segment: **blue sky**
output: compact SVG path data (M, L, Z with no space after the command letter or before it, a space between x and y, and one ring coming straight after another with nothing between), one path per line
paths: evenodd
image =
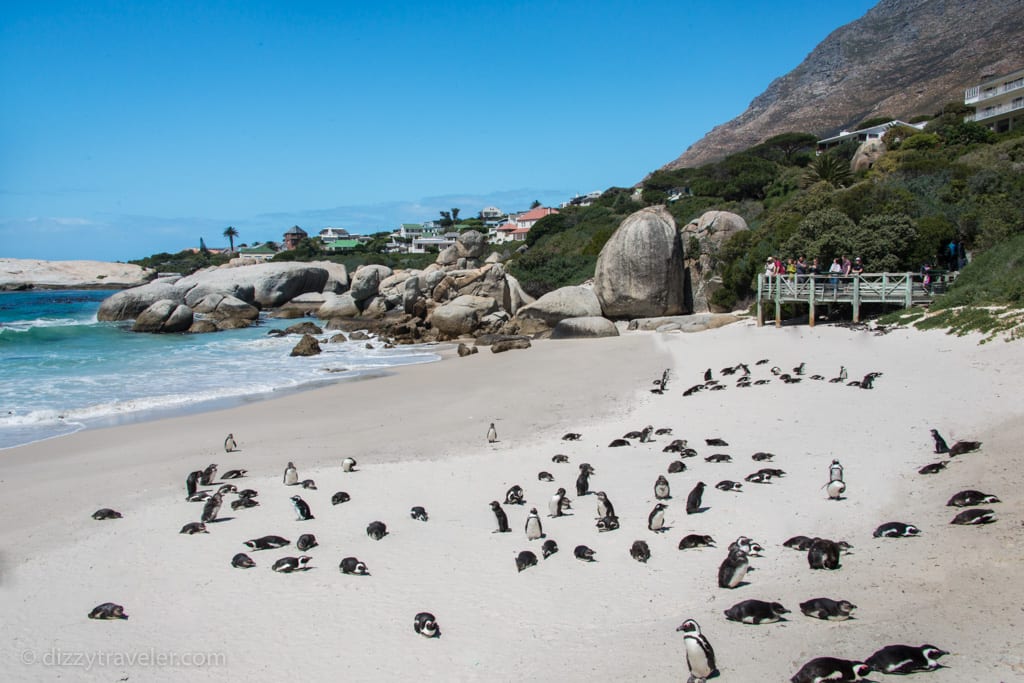
M525 209L534 198L554 206L576 194L631 184L676 157L715 126L736 117L775 79L793 69L831 31L864 15L874 0L745 2L731 0L508 2L452 0L445 2L199 2L64 2L0 2L0 257L123 260L195 246L225 246L224 227L235 226L242 242L276 240L295 223L312 233L331 225L364 234L437 217L439 210L459 207L464 218L491 204L506 210Z

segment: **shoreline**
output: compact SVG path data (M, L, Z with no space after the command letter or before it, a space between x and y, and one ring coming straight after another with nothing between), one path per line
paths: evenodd
M586 681L598 674L615 679L681 680L687 673L678 624L696 618L716 649L723 680L785 680L817 655L862 659L885 644L930 642L951 652L928 680L1009 680L1023 671L1014 611L1004 608L999 587L1024 581L1024 568L1006 558L1024 518L1021 500L1024 426L1017 396L1024 361L1012 346L900 329L883 335L831 326L758 329L749 321L697 334L637 332L606 339L542 341L527 350L415 365L371 382L345 383L224 410L96 430L6 451L0 461L0 491L7 519L0 531L0 593L23 619L0 623L14 679L40 676L20 653L105 650L220 653L223 665L188 669L194 680L290 675L299 666L310 681L333 678L342 669L351 680L406 680L424 675L463 680L494 680L496 671L529 678ZM179 535L181 524L197 519L203 505L184 501L184 474L213 462L250 471L237 485L259 489L259 508L223 512L208 534ZM252 552L257 568L239 571L228 564L245 539L278 533L293 541L302 533L316 533L312 570L284 576L268 570L271 561L298 550ZM661 450L673 438L686 438L700 453L672 476L666 534L646 529L654 479L675 456ZM766 546L745 587L718 589L714 578L728 543L742 533ZM983 527L950 527L949 495L967 487L998 494L997 523ZM780 544L794 534L822 535L854 544L838 571L809 571L805 556ZM520 573L513 564L516 552L541 544L524 538L523 523L531 505L541 510L544 530L561 551ZM750 598L779 601L794 612L778 624L752 626L725 621L723 609ZM590 491L607 491L623 524L620 530L602 534L594 528L595 497L574 495L577 464L594 465ZM744 360L758 377L806 362L808 376L800 383L737 388L719 370ZM757 450L772 451L786 476L769 484L746 483L738 495L713 489L719 479L743 480ZM826 623L800 615L797 603L820 595L857 603L855 620ZM512 533L497 535L488 505L514 483L526 488L526 506L505 505ZM949 440L980 438L982 451L952 459L933 454L928 429L935 427ZM134 676L172 682L181 671L107 666L82 674L86 681ZM820 489L832 457L846 465L847 499L831 502ZM608 442L646 424L675 430L652 443L608 449ZM883 372L872 391L809 378L810 373L834 375L843 364L853 380L870 371ZM923 535L913 539L872 539L874 526L893 519L917 524ZM85 612L105 600L123 604L131 620L107 624L86 620ZM419 638L410 627L414 613L434 611L444 634L438 641ZM558 485L570 489L571 515L546 518L547 500ZM697 479L707 482L703 514L686 515L682 504ZM711 533L718 548L680 551L675 545L688 533ZM289 460L318 490L284 487L280 472ZM371 567L369 577L343 576L336 567L344 556L356 556ZM682 396L709 368L728 388ZM287 498L298 493L310 503L316 519L298 522ZM631 542L649 542L653 557L644 565L628 556ZM119 509L125 519L98 523L88 517L99 506ZM386 521L390 535L376 542L363 533L370 520ZM597 550L597 563L582 563L571 555L578 542ZM648 391L666 367L673 371L665 396ZM946 471L929 477L915 471L935 459L950 462ZM231 430L242 450L225 455L220 441ZM732 454L733 463L708 464L703 457L720 450ZM429 523L409 519L410 505L426 506ZM334 507L330 496L340 489L351 493L351 501ZM724 437L731 446L716 450L703 444L708 437ZM483 436L493 421L500 440L489 446ZM356 472L340 471L344 456L358 460ZM561 441L567 430L584 434L580 442ZM536 480L541 469L556 476L552 484ZM570 464L552 463L553 454L567 454Z

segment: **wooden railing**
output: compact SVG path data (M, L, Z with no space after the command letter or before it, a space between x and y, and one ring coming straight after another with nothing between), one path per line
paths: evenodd
M854 322L860 322L860 305L866 303L892 304L908 308L914 305L926 305L932 302L936 296L944 292L957 273L942 271L933 271L926 287L923 275L912 273L877 273L845 276L819 275L779 275L771 276L763 274L758 275L757 313L758 325L764 325L764 302L775 302L775 325L781 327L781 306L785 303L803 303L809 305L809 325L814 326L816 305L852 304Z

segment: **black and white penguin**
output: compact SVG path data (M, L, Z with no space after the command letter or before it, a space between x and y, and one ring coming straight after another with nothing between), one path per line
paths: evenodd
M979 450L982 444L977 441L958 441L949 448L949 457L953 457L967 453L973 452Z
M559 488L549 501L549 517L558 517L563 516L564 504L563 504L566 494L565 488Z
M948 462L934 462L919 468L918 473L924 475L938 474L946 468Z
M230 493L237 493L237 487L233 485L229 484L224 484L218 488L217 493L223 496Z
M654 434L659 436L672 435L673 432L673 428L659 428L655 430Z
M96 520L119 519L123 518L122 512L121 513L109 508L103 508L97 510L92 514L92 518Z
M597 519L616 516L613 505L605 492L601 491L596 493L597 501Z
M283 484L290 486L298 484L298 474L295 466L292 462L288 462L283 474Z
M699 384L690 387L683 392L683 396L686 397L690 396L704 389L704 385Z
M836 621L842 621L851 618L852 612L857 606L846 600L840 600L838 601L827 598L817 598L800 603L801 612L805 615L809 617L825 620Z
M109 602L95 606L87 617L91 619L129 619L128 615L124 613L124 607L115 603Z
M309 506L300 496L295 495L290 498L297 515L297 521L305 521L314 519Z
M667 505L663 503L657 503L649 514L648 521L648 529L657 533L661 533L667 530L664 524L664 511L667 507Z
M774 454L767 452L756 452L751 456L754 461L770 461L774 458Z
M342 471L346 473L356 471L357 461L353 458L347 457L342 460Z
M949 452L949 448L946 442L936 429L931 429L930 432L934 442L934 452L937 454L944 454Z
M791 612L778 602L767 602L755 599L749 599L739 602L723 612L727 619L733 621L754 625L773 623L783 620L783 615Z
M318 546L318 543L314 534L301 534L296 542L296 547L301 553Z
M609 443L608 447L627 447L631 445L630 441L623 438L618 438L613 440Z
M542 471L538 473L538 481L550 482L554 482L554 476L550 473L546 471Z
M427 512L423 506L415 506L410 509L410 513L411 519L424 522L428 521L428 516Z
M511 532L506 514L498 501L491 501L490 506L495 515L498 526L498 529L494 533L502 533Z
M718 675L715 653L709 641L702 633L700 627L696 621L689 619L681 624L675 631L684 633L684 647L688 668L690 672L688 683L705 683L708 678Z
M310 479L302 480L299 485L304 489L309 490L318 490L314 480Z
M713 376L711 368L708 368L705 372L703 376L704 382L711 381Z
M574 433L570 432L563 435L561 440L570 441L576 441L580 440L582 435L578 433Z
M632 558L642 563L646 563L651 558L651 552L647 543L642 540L635 540L630 549L630 554Z
M262 537L248 540L242 544L255 551L281 548L289 544L290 541L282 537L274 535L270 535Z
M527 550L518 553L515 559L515 563L517 568L517 572L521 572L528 568L536 565L538 561L536 554L531 551Z
M589 476L593 473L593 469L586 463L584 463L579 466L580 472L576 481L576 492L578 496L586 496L589 492Z
M715 540L709 535L689 534L681 539L678 545L679 550L691 549L705 547L715 547Z
M877 527L873 534L874 538L887 537L910 537L919 535L922 531L913 525L900 522L888 522Z
M200 491L188 498L188 502L202 502L208 499L210 496L209 492L205 491Z
M488 428L486 436L488 443L494 443L498 441L498 437L494 423L492 422Z
M784 546L790 548L801 551L805 551L809 549L814 539L810 537L802 535L798 535L793 537L792 537L783 543Z
M232 469L227 471L220 476L222 480L238 479L246 476L248 470L242 469Z
M366 533L368 537L378 541L388 534L386 524L380 521L374 521L367 525Z
M217 473L218 466L215 464L209 464L202 472L200 476L200 483L205 486L212 485Z
M236 493L241 498L254 498L259 495L257 490L251 489L244 489Z
M344 574L348 574L364 576L371 575L366 564L355 557L344 557L339 564L339 570Z
M662 452L680 452L687 447L687 440L681 439L676 439L662 449Z
M232 433L229 433L225 439L223 444L225 452L229 453L233 452L237 449L237 445Z
M806 662L797 673L790 679L790 683L855 683L870 674L871 667L862 662L830 657L819 657Z
M551 459L553 463L559 464L568 463L569 461L569 456L562 454L556 454Z
M528 540L536 540L544 537L541 520L540 519L536 508L531 508L531 509L524 526L525 533Z
M947 502L946 506L967 507L988 504L1001 503L1000 499L993 495L974 490L964 490L957 493Z
M552 555L558 552L558 547L556 542L551 539L547 539L542 545L542 555L545 560Z
M222 505L223 495L219 492L212 495L205 503L201 517L201 521L205 523L211 523L216 521L219 512Z
M749 565L748 554L741 549L737 548L732 550L720 566L718 572L718 585L722 588L736 588L743 580L749 569Z
M829 468L829 481L844 481L844 471L843 467L838 459L833 459L833 460Z
M190 472L186 480L187 499L189 499L196 495L197 489L200 479L202 476L202 470L195 470L197 471Z
M670 462L666 471L670 474L675 474L684 472L687 468L686 464L679 460Z
M722 480L715 485L715 488L727 492L742 492L742 484L731 480Z
M651 441L651 438L654 432L654 429L652 425L648 425L642 430L640 438L640 443L647 443Z
M796 375L803 375L805 371L805 362L801 362L799 365L793 368L793 373Z
M716 447L728 447L729 444L721 438L712 438L710 439L705 439L706 445Z
M230 506L232 510L246 509L258 506L261 504L256 499L249 497L240 497L231 502Z
M595 561L594 559L595 551L585 545L577 545L574 549L574 556L578 559L589 562Z
M290 573L296 571L303 571L309 569L308 564L312 558L309 556L304 555L299 557L285 557L275 561L271 567L273 571L281 573Z
M889 645L877 651L865 660L866 664L879 673L903 675L919 671L930 671L941 667L938 661L941 657L950 653L931 645L926 644L919 647L904 645Z
M739 549L751 556L761 557L761 553L763 552L763 548L760 544L745 536L740 536L727 547L730 552L736 549Z
M642 432L638 430L634 430L624 434L621 438L629 440L639 440L642 436Z
M231 566L237 568L254 568L256 565L254 561L245 553L238 553L231 559Z
M815 538L808 549L807 554L808 563L811 569L821 569L834 570L840 568L840 548L838 544L828 539L819 538Z
M846 490L846 484L840 480L832 480L825 485L825 486L829 499L834 500L841 500Z
M956 525L980 525L992 523L996 521L994 510L981 508L970 508L959 513L952 519L950 523Z
M782 478L786 476L786 471L776 468L761 468L758 473L774 478Z
M600 519L596 522L596 526L599 532L605 532L617 530L620 526L619 518L616 516L607 516Z
M654 494L656 499L661 500L671 499L669 482L664 475L659 475L654 486Z
M688 495L686 505L686 510L687 514L694 514L702 511L702 497L705 486L704 482L698 482Z
M351 497L349 493L342 491L340 491L333 494L331 499L332 505L338 505L350 501Z
M428 612L417 613L414 619L414 631L418 634L427 638L439 638L441 635L441 630L434 615Z
M205 524L201 522L190 522L182 527L178 533L190 535L201 533L209 533L206 528Z
M770 484L771 476L763 472L756 472L750 474L745 477L745 481L749 483Z
M515 504L519 505L524 504L525 500L524 495L524 491L522 487L518 485L514 485L506 491L505 504Z
M705 461L709 463L728 463L732 462L731 456L727 454L713 454L713 455L705 457Z

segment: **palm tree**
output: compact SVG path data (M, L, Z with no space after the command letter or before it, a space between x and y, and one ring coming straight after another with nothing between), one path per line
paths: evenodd
M238 230L231 226L229 226L224 230L223 235L229 239L230 243L230 252L234 253L234 238L238 236L239 234Z
M836 188L848 187L853 182L853 176L850 170L848 162L836 156L829 154L824 154L815 158L807 168L804 175L804 185L810 185L820 181L824 181Z

